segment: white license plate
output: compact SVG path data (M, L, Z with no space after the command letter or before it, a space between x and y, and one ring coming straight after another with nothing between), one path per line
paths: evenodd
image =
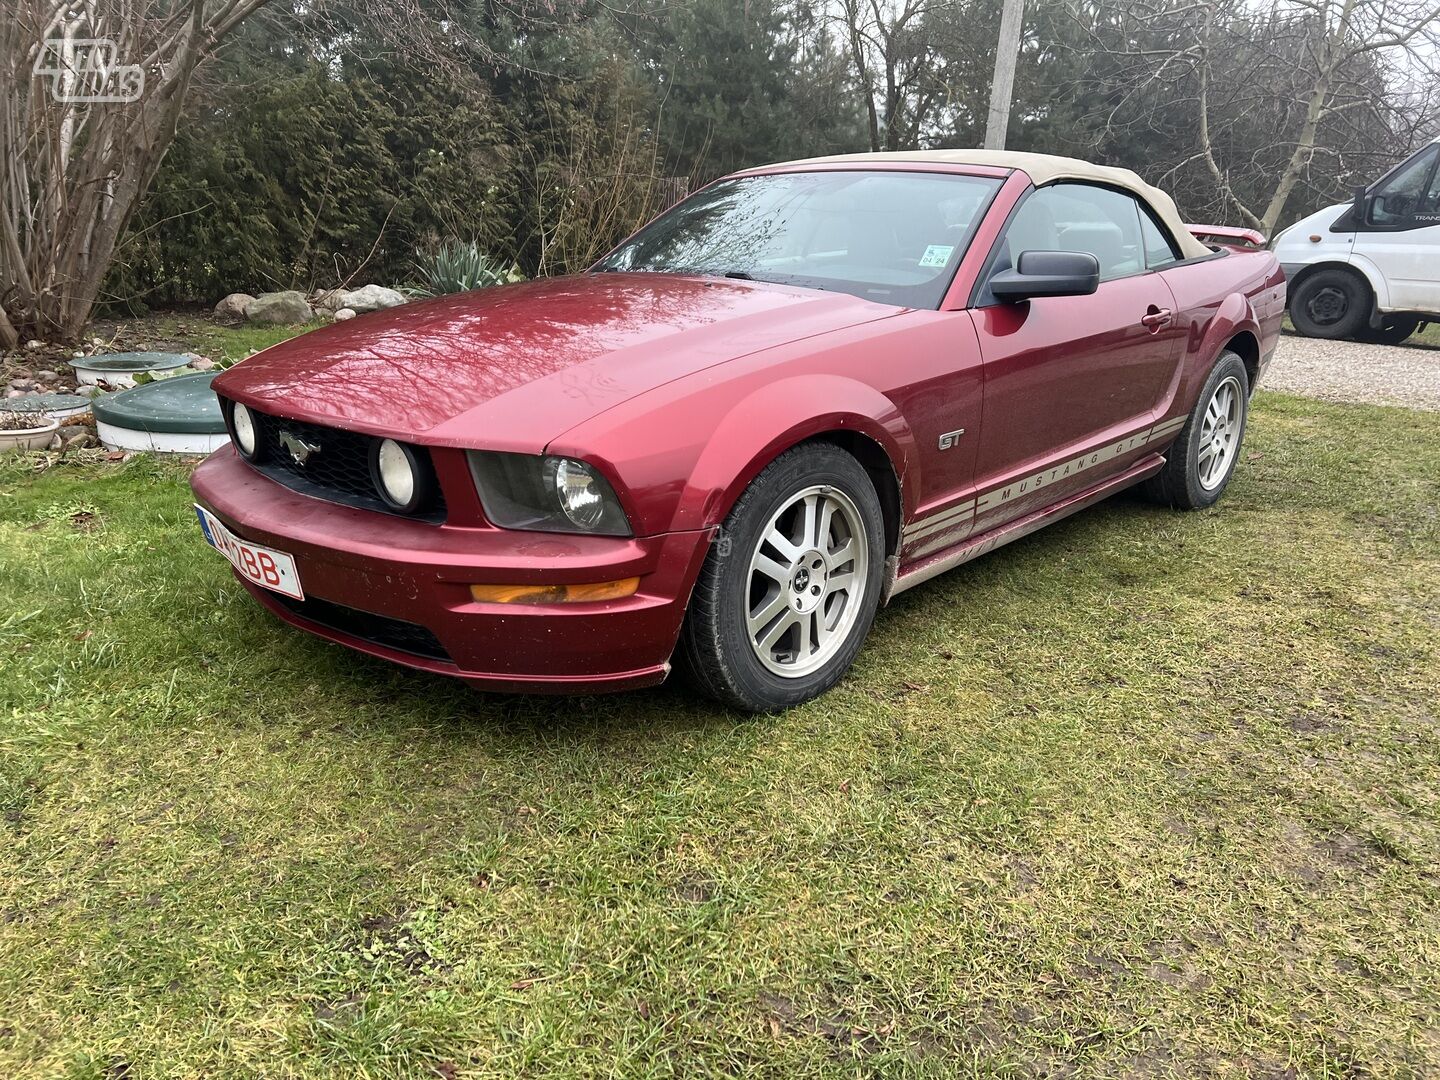
M245 579L259 586L299 600L304 597L293 557L283 552L248 542L238 537L213 515L199 505L194 505L205 539L229 561Z

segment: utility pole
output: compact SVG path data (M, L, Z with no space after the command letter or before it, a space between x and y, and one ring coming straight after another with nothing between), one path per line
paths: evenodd
M1005 146L1023 19L1024 0L1004 0L996 54L984 145L985 149L1004 150Z

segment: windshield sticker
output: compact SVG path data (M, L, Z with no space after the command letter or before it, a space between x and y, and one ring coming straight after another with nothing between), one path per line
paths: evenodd
M944 267L954 249L954 245L929 245L919 262L920 267Z

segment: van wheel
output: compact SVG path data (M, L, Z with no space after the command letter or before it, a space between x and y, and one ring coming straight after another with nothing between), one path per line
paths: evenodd
M778 456L748 487L727 517L721 539L713 544L694 588L680 642L680 657L692 680L705 693L746 712L771 712L810 700L832 687L848 669L868 632L878 606L885 555L883 517L872 479L853 457L834 445L812 442Z
M1169 450L1164 468L1146 482L1142 490L1152 500L1183 510L1201 509L1216 503L1228 485L1239 456L1248 417L1249 379L1243 360L1235 353L1227 351L1222 353L1200 393L1187 421Z
M1290 298L1289 313L1295 329L1304 336L1332 339L1352 337L1366 325L1370 311L1371 299L1369 285L1352 272L1336 269L1316 271L1302 281Z
M1364 342L1387 345L1397 345L1408 339L1418 328L1420 321L1418 316L1400 316L1387 316L1380 327L1363 327L1356 335L1357 339Z

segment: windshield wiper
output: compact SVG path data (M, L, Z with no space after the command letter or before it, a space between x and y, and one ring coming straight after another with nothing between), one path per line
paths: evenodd
M724 272L722 276L728 278L751 281L757 280L751 273L744 271L734 270Z

